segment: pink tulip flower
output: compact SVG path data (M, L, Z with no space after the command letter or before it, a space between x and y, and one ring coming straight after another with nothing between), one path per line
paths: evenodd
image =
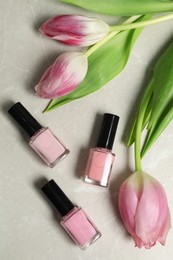
M88 63L87 58L83 53L77 52L68 52L61 54L52 65L48 68L35 88L36 92L40 97L49 99L53 99L67 94L73 91L83 80L87 72L88 67Z
M104 22L98 19L88 18L83 16L73 15L61 15L63 16L58 16L48 19L45 23L44 22L40 28L41 33L48 37L59 41L65 44L73 46L89 46L96 43L97 42L107 35L109 31L109 26Z
M166 195L164 190L161 184L155 179L149 175L143 172L135 172L122 184L119 191L118 204L121 217L127 230L133 238L136 246L140 248L143 246L148 249L156 244L157 240L164 246L166 238L168 232L171 227L170 213L168 207Z

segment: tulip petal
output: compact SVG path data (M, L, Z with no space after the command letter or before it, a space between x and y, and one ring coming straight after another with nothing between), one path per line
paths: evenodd
M77 15L60 15L62 16L58 16L51 18L44 23L42 25L39 30L44 35L48 37L59 41L65 44L71 45L74 46L89 46L97 42L107 35L109 31L109 27L106 23L101 20Z
M164 245L166 238L168 232L171 227L170 213L165 192L161 184L155 179L149 175L143 172L138 173L133 173L121 186L119 192L119 197L118 204L121 216L125 226L127 230L131 235L135 241L135 245L140 248L143 246L148 249L155 245L157 241Z
M118 198L118 202L120 213L120 214L128 232L132 235L136 235L134 234L135 222L135 218L136 210L138 202L137 191L137 187L135 179L136 177L135 175L131 175L121 186L119 192Z
M167 214L165 220L162 224L158 239L159 242L163 245L165 245L165 243L168 232L171 228L171 220L169 208L167 208Z
M47 70L42 77L40 81L36 86L35 89L38 95L43 98L53 99L54 98L59 97L71 92L81 83L85 76L87 72L88 65L87 58L84 54L77 52L66 52L68 53L61 54L51 66Z
M150 240L155 240L155 226L156 227L159 216L159 206L158 195L157 190L152 187L146 177L144 178L143 183L143 191L142 196L138 205L138 206L135 218L136 222L136 233L146 244L150 242ZM149 237L149 242L148 240Z

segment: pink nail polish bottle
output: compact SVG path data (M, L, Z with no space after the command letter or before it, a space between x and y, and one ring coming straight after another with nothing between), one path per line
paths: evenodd
M29 136L30 137L29 144L34 151L39 155L48 166L52 167L58 162L64 158L69 152L69 151L54 135L50 130L49 128L42 127L36 120L26 109L20 102L18 102L12 106L8 111L8 112L18 123L26 132Z
M97 240L101 235L101 234L97 229L96 227L86 214L80 207L76 206L75 207L72 203L56 183L54 180L50 180L47 184L42 187L41 189L44 194L49 201L62 216L62 218L60 222L63 227L76 244L82 249L85 249Z
M112 167L114 161L115 155L112 151L113 144L118 124L119 120L118 116L112 114L106 113L104 116L103 122L100 134L96 148L91 148L90 151L87 164L85 170L84 181L88 183L102 186L106 187L108 184L109 178L111 173Z

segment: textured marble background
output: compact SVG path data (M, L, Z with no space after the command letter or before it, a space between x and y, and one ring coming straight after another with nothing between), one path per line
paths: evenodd
M137 40L125 69L114 79L98 92L46 114L41 113L47 104L46 100L39 99L34 93L34 86L45 70L62 51L73 49L42 37L38 31L38 27L48 18L57 14L73 13L80 14L89 14L87 12L54 0L0 0L0 7L0 122L1 127L0 142L0 167L0 260L64 260L68 259L75 260L148 260L152 259L163 260L173 260L173 229L169 233L165 248L159 244L149 250L135 248L132 240L126 232L119 218L117 208L113 206L112 193L115 199L119 185L134 170L133 157L133 149L128 151L123 144L124 136L127 131L135 105L152 72L156 59L173 38L173 20L146 28ZM39 187L44 178L50 179L54 178L68 195L76 204L81 205L102 232L102 238L85 251L82 251L76 247L59 225L58 219L40 192ZM50 127L71 151L70 155L52 170L46 167L25 142L25 136L20 132L7 113L7 109L11 103L21 101L43 125ZM120 122L115 142L114 148L116 159L109 188L106 189L85 184L82 180L83 171L86 161L89 147L94 146L96 141L97 132L101 123L101 115L105 112L111 112L120 115ZM173 125L172 122L143 160L143 169L158 179L163 185L167 193L170 209L173 217ZM93 14L93 16L100 17L112 24L115 19Z

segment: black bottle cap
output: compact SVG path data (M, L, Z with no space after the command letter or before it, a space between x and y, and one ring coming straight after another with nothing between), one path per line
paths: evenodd
M100 133L97 145L97 147L104 148L111 150L112 150L113 145L116 132L119 120L119 117L116 115L107 113L103 115L105 116L104 117L101 130Z
M44 185L41 189L42 191L46 197L51 203L59 212L62 216L64 216L75 207L74 206L72 203L60 188L52 178L46 185Z
M42 127L36 120L26 109L20 102L16 102L8 111L8 112L18 123L27 133L31 138L36 132L42 128Z

